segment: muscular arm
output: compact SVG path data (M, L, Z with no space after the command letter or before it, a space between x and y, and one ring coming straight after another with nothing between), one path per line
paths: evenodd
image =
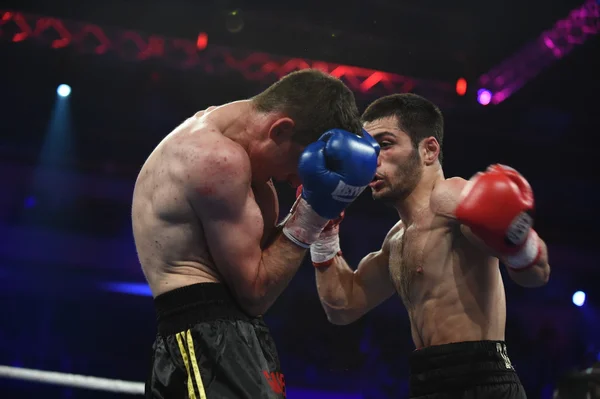
M385 239L381 250L369 254L362 259L355 272L352 270L342 256L336 256L333 263L329 266L316 268L317 287L320 300L330 322L340 325L351 324L373 308L392 296L395 290L389 276L389 238L399 229L400 223L390 231Z
M468 181L461 178L452 178L439 182L434 189L431 198L431 206L436 214L455 220L455 211L460 200L461 193ZM524 270L516 271L507 267L508 273L512 280L519 285L526 287L536 287L545 285L549 279L550 271L548 260L547 246L540 237L541 255L535 265ZM462 233L472 244L486 252L491 256L499 258L502 262L506 264L506 260L490 248L465 225L461 225L460 228Z
M251 315L259 315L265 312L282 292L296 272L307 250L290 242L283 234L279 233L266 248L261 250L261 240L264 227L261 212L252 195L251 189L250 162L244 150L224 137L220 138L196 154L192 161L186 163L186 182L188 197L203 226L210 251L219 271L244 310Z

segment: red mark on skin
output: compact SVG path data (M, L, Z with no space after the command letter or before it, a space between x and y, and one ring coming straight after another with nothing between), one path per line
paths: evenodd
M209 196L214 194L215 192L215 188L211 186L206 186L204 187L197 187L195 191L202 196Z
M423 269L422 267L418 267L416 271L417 273L421 274L423 273Z

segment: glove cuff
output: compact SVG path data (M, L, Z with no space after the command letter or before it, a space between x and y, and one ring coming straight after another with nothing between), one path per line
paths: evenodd
M541 247L539 241L539 237L535 231L536 230L531 229L526 241L522 248L516 254L508 256L505 259L506 266L515 271L522 271L531 267L537 263L541 254Z
M336 255L341 254L339 239L339 224L329 229L327 229L322 232L317 240L310 246L311 259L315 267L323 267L331 265Z
M283 232L286 237L297 245L308 249L318 239L320 234L329 221L329 220L318 215L304 198L299 198L292 208L290 214L286 220L283 228Z

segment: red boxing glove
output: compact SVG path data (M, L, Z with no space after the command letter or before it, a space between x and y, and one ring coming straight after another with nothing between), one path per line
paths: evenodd
M501 255L506 265L515 270L522 270L535 264L540 256L540 248L539 239L536 232L532 229L533 221L531 214L534 209L534 199L532 189L524 177L515 170L509 167L497 164L490 166L484 173L478 173L470 179L461 194L461 199L455 213L458 220L465 225L488 246Z

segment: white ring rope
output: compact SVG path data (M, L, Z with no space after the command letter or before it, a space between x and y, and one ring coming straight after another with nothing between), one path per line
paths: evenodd
M0 377L32 381L87 389L133 394L143 395L145 384L140 382L127 381L72 374L14 367L0 365Z

